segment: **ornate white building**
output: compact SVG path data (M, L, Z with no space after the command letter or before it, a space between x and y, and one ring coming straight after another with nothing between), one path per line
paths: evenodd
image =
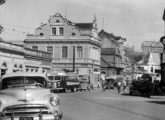
M147 73L151 74L155 74L160 73L160 57L158 53L150 53L146 54L143 58L142 61L139 62L139 65L142 69L143 67L143 70Z
M62 16L60 13L56 13L55 15L51 16L46 24L41 24L41 26L37 28L36 29L34 34L29 34L27 35L27 39L24 40L25 44L25 46L33 49L38 50L46 51L52 53L53 57L52 66L52 71L60 70L71 71L77 72L83 79L90 79L92 83L94 83L98 80L99 76L100 66L100 58L101 46L101 42L98 37L97 28L96 18L95 16L93 21L88 23L75 23Z

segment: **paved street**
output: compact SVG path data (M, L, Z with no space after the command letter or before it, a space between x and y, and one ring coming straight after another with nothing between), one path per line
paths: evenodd
M165 113L164 115L165 107L165 97L159 96L153 96L150 98L146 98L138 96L129 96L126 92L122 94L117 94L117 91L113 90L102 91L99 89L97 89L91 92L83 92L69 93L71 92L65 93L58 93L58 94L61 98L61 107L64 115L63 120L164 120L165 118Z

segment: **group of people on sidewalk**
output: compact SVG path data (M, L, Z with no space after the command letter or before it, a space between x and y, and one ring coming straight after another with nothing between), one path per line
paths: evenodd
M127 85L127 78L125 77L119 77L119 79L118 77L114 83L114 85L117 89L118 93L120 93L122 89L124 91L127 87L128 83ZM107 82L106 79L106 73L104 72L102 72L100 76L102 90L105 91Z

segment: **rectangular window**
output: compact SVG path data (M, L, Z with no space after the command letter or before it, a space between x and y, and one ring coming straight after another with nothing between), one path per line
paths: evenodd
M77 58L81 58L82 60L83 56L83 47L81 46L77 46Z
M52 35L56 35L56 28L54 26L52 29Z
M150 71L151 71L152 74L153 72L153 68L152 66Z
M62 46L62 58L68 58L68 46Z
M34 50L38 50L38 46L32 46L33 51Z
M64 34L64 28L60 27L59 30L59 34L62 35Z
M53 53L53 46L47 46L47 52L52 53Z

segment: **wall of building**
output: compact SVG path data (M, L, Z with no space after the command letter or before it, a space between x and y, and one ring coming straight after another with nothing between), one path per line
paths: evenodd
M97 34L97 25L95 20L93 23L74 23L70 21L63 17L60 13L56 13L56 14L49 18L48 23L44 24L40 24L42 25L36 29L34 35L28 35L26 40L25 38L25 45L32 48L33 44L34 45L38 46L39 50L45 50L45 52L48 45L54 46L53 47L53 53L52 70L62 70L64 69L73 70L73 66L75 66L75 70L78 74L86 76L87 74L89 79L94 82L95 76L95 72L97 75L98 71L96 73L94 70L95 67L95 70L100 70L100 55L101 43L99 39ZM62 58L62 46L68 46L68 57L66 58ZM78 54L77 49L78 46L82 46L82 58L78 58ZM73 47L75 47L75 64L73 64L73 56L74 50L73 52ZM59 28L63 28L63 34L59 34ZM55 30L56 27L56 34L52 34L52 27ZM43 34L41 37L41 33Z
M99 36L102 42L102 46L101 59L102 57L101 71L103 71L107 73L107 76L111 76L112 74L112 76L120 74L122 69L124 69L123 60L123 53L124 55L123 50L124 52L123 47L124 49L123 44L125 40L122 38L114 35L110 33L108 33L103 30L102 29L99 33Z
M0 44L0 77L5 74L8 73L20 71L25 72L41 72L45 74L46 74L47 71L50 70L51 62L52 61L51 56L49 53L47 53L40 51L35 51L31 49L26 49L22 46L21 45L13 44L9 42L5 42L1 41ZM44 56L48 54L49 56ZM37 70L40 69L40 71ZM43 54L45 55L42 55Z

